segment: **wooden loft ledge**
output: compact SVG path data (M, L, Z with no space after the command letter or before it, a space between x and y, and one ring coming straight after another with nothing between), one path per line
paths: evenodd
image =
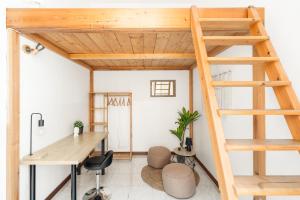
M187 70L195 66L195 60L193 43L191 33L191 10L186 8L130 9L101 8L97 9L54 9L50 8L44 9L29 9L11 8L7 10L7 28L11 28L16 30L29 39L42 44L47 48L72 61L90 70ZM244 36L249 34L249 26L256 21L248 16L248 8L199 8L199 20L206 36L217 36L222 35L229 36L229 38L206 38L211 41L207 48L209 56L215 56L230 47L230 36ZM255 38L241 38L241 43L251 43L260 39ZM264 18L264 8L258 8L259 14Z
M190 31L190 8L169 8L147 9L109 9L105 8L93 9L53 9L49 8L45 9L14 9L12 8L7 10L7 27L16 29L22 32L29 32L33 33L40 32L94 32L106 30L137 31ZM199 8L199 14L200 18L204 18L204 24L203 29L216 30L220 30L223 23L215 22L219 24L215 28L208 24L210 18L236 18L236 22L239 22L239 18L248 18L248 12L247 8ZM226 29L239 29L239 23L234 23L233 27L229 27ZM259 12L263 15L265 9L261 8L258 8Z

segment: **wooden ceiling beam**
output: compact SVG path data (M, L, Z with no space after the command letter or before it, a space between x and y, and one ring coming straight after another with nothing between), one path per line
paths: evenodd
M7 28L12 28L21 32L34 33L46 31L67 32L93 32L107 30L112 30L133 31L131 30L142 31L150 30L153 31L179 31L183 30L188 31L190 30L190 8L150 8L134 9L116 8L78 9L70 8L66 9L42 8L8 8L6 13L7 17L6 20ZM198 8L200 18L248 18L248 8ZM262 18L264 12L264 8L257 8ZM203 30L210 29L212 28L210 27L203 26Z
M97 54L89 53L87 54L69 54L69 58L75 60L118 60L137 59L151 59L149 60L156 59L154 60L161 59L195 59L195 57L194 53L167 53L147 54Z
M137 70L188 70L191 68L188 66L112 66L95 66L93 67L95 71L114 71Z
M208 52L208 56L210 57L214 57L219 54L228 49L233 46L217 46L215 47Z
M37 34L25 34L21 35L28 39L41 44L48 49L60 55L61 56L70 60L81 66L86 68L90 70L93 70L93 68L87 64L82 61L77 60L73 60L69 58L69 54L62 49L58 47L44 38L40 36Z
M230 48L231 47L233 46L217 46L213 48L207 52L207 55L210 57L214 57L226 50ZM196 63L192 65L191 64L190 68L194 68L197 67L197 63Z

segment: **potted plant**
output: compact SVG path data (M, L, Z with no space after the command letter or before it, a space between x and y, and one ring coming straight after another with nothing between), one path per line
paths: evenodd
M185 136L185 132L188 127L188 125L192 122L196 121L200 116L198 112L199 111L192 112L192 113L188 111L183 107L181 111L178 112L179 116L179 117L175 123L175 124L179 125L178 126L176 130L170 130L171 134L175 135L179 140L180 144L180 147L177 149L180 150L183 148ZM184 163L185 161L185 157L180 155L177 155L177 161L180 163Z
M75 121L74 124L74 134L82 134L83 132L84 126L83 122L78 120L79 121Z
M179 125L178 126L176 130L170 130L171 134L175 135L179 140L180 144L180 147L183 148L185 136L185 132L188 127L189 124L197 120L200 116L200 115L198 112L198 111L191 112L187 111L185 107L183 107L181 111L178 112L179 116L179 117L175 123L175 124Z

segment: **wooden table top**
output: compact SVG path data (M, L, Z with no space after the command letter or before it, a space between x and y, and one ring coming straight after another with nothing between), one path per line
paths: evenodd
M75 137L72 135L66 137L34 153L30 157L30 155L25 156L21 161L21 164L28 165L76 165L82 162L93 150L101 140L107 137L108 133L106 132L87 132Z

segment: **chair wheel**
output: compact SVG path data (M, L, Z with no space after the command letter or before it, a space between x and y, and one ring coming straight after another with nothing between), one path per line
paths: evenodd
M91 189L85 193L82 199L85 200L102 200L101 196L98 195L96 189L94 188L92 189Z

